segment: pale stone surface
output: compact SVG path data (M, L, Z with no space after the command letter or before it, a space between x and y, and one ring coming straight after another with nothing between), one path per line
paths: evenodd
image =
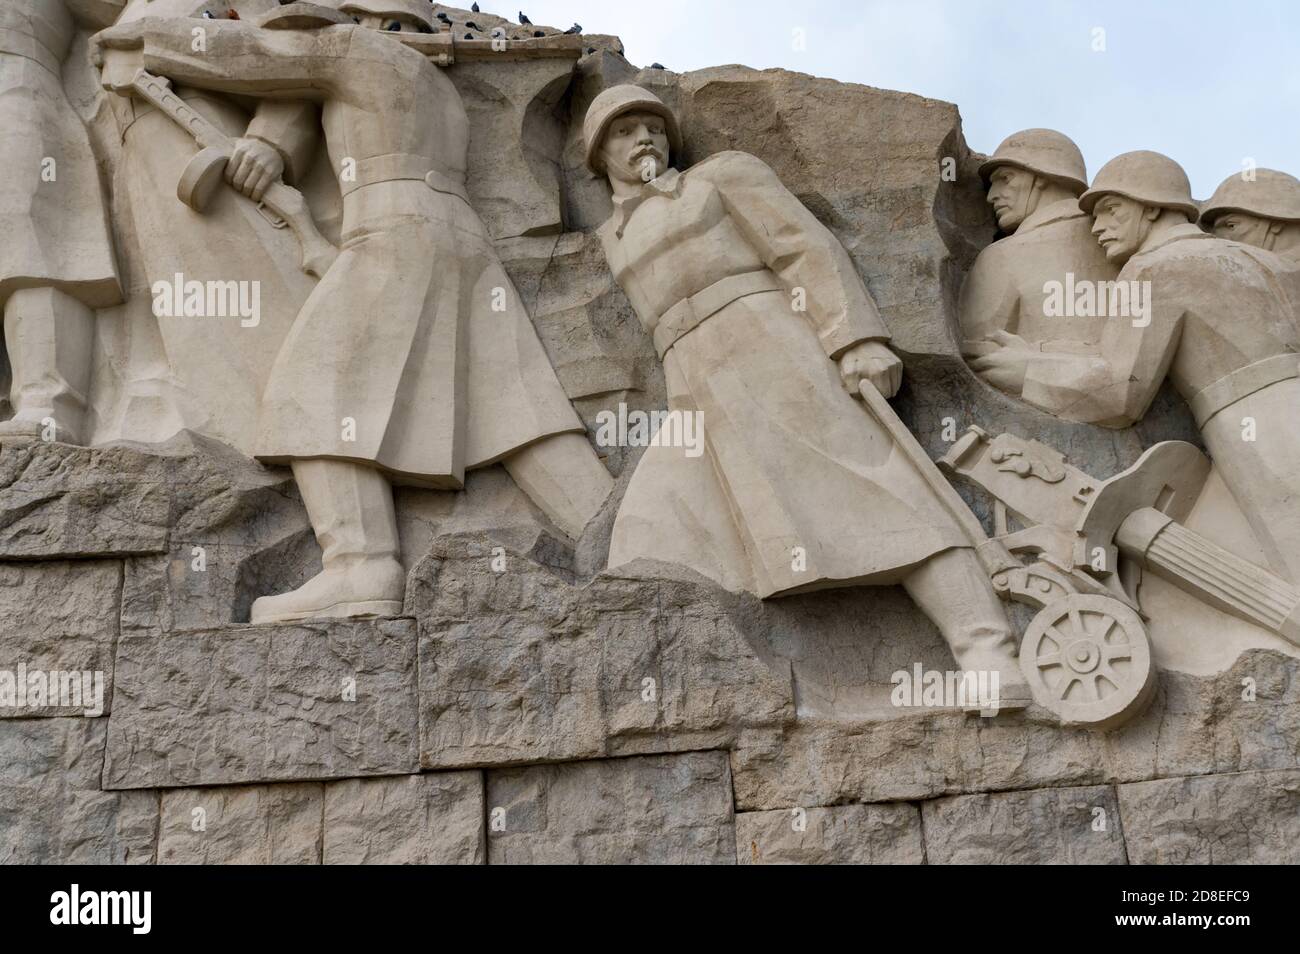
M761 812L743 812L735 815L737 864L922 864L925 860L920 813L914 805L872 805L856 804L822 808L790 809Z
M312 783L295 784L246 786L168 790L162 793L158 854L159 864L320 864L322 846L323 785Z
M750 189L783 221L798 220L799 249L835 258L860 324L872 301L906 368L892 411L876 409L897 448L912 431L932 458L968 426L1036 438L1095 478L1094 493L1158 440L1209 446L1216 466L1182 527L1277 576L1294 575L1294 179L1224 182L1202 224L1236 246L1178 227L1168 215L1194 216L1190 194L1144 195L1160 219L1151 234L1174 240L1133 256L1124 276L1166 281L1154 304L1190 304L1168 383L1166 313L1140 336L1079 319L1057 347L1041 317L1042 282L1071 270L1076 279L1114 274L1071 203L1087 174L1029 155L1060 136L1016 133L987 164L965 144L956 106L779 71L724 67L684 74L636 69L616 39L508 23L489 13L405 0L406 25L453 21L439 32L375 34L365 3L322 17L367 49L372 68L330 79L302 55L329 31L260 29L275 0L227 0L204 23L216 40L248 34L265 55L240 72L169 49L212 6L203 0L18 0L0 5L0 31L26 36L33 8L52 18L52 69L34 72L0 52L9 126L35 129L0 149L18 163L48 151L77 199L54 209L27 179L0 185L0 215L19 238L0 254L7 360L0 363L16 418L0 426L0 666L26 663L121 670L119 709L108 720L0 719L0 851L16 860L150 860L157 842L161 785L167 860L920 860L920 830L931 837L931 860L1114 860L1118 827L1083 841L1084 803L1118 785L1137 859L1295 859L1296 650L1277 637L1295 578L1254 601L1272 631L1247 621L1241 565L1202 558L1195 581L1176 572L1202 540L1151 529L1132 552L1151 571L1137 595L1148 621L1159 684L1151 709L1107 735L1062 729L1042 710L972 720L952 710L896 710L889 675L952 668L944 609L966 614L971 602L954 587L847 586L777 600L735 596L664 562L604 571L616 517L655 456L634 446L592 446L602 412L687 407L683 394L708 411L710 443L737 424L742 451L704 462L728 482L683 539L705 577L760 565L783 570L782 528L759 519L808 503L823 547L839 546L844 514L807 467L768 446L859 432L866 412L841 394L843 413L772 415L790 435L756 442L741 408L781 391L764 363L736 401L721 393L740 372L737 356L793 353L742 335L704 340L751 296L724 304L660 360L649 330L711 279L736 276L726 253L765 242L658 243L669 282L607 269L597 227L612 217L607 180L591 175L581 139L587 107L618 84L637 83L669 103L682 128L678 203L709 178L732 204L724 223L755 209L734 200L763 177L772 188ZM229 186L219 187L202 215L178 201L177 181L197 144L167 116L162 88L136 84L131 57L91 61L104 47L84 32L145 17L181 18L146 30L150 64L215 125ZM395 495L368 464L458 485L458 465L405 467L446 435L494 435L517 425L524 444L548 431L538 395L567 422L563 438L463 460L464 493L402 487ZM252 327L237 318L158 318L151 310L151 283L182 272L187 280L258 282L263 315ZM356 248L304 312L316 279L302 270L300 240L340 243L361 217L387 242L385 255ZM335 447L367 468L300 464L301 448L265 448L267 426L289 444L309 437L293 413L320 413L328 441L340 441L341 417L361 421L359 444ZM337 87L381 92L380 109L334 116L327 136L317 102L256 101L310 68L335 107ZM390 242L392 206L425 210L430 195L464 187L470 201L433 199L471 242ZM1065 374L1031 373L1022 387L1014 347L971 356L962 323L1014 330ZM275 229L249 201L264 185L300 189L296 228ZM324 575L314 591L256 614L252 602L360 557L380 557L376 573ZM899 371L875 335L845 370L893 392ZM761 452L774 456L785 508L744 507ZM415 617L253 629L242 623L319 612ZM364 187L340 189L339 129L362 146ZM699 556L712 523L739 522L746 552ZM33 435L34 417L53 411L60 440L90 440L93 450L9 438ZM817 345L792 363L838 387L834 352ZM353 322L312 351L299 314ZM485 835L485 783L509 802L505 831ZM643 508L652 532L669 537L670 509ZM430 190L416 158L454 165ZM115 253L126 303L115 305L107 252ZM1114 194L1124 181L1108 166L1093 194ZM785 815L806 806L810 827L796 839ZM877 490L913 492L915 477L876 480ZM660 196L626 218L625 245ZM708 368L676 367L698 341ZM899 560L903 547L870 541L881 561ZM1148 364L1090 386L1132 356ZM991 501L961 490L988 527ZM358 702L344 703L343 678L358 673ZM494 289L509 291L507 314L489 310ZM1231 348L1201 333L1222 319ZM207 807L206 838L193 830L193 807ZM1256 442L1241 441L1241 418L1256 420ZM427 296L461 287L454 308ZM255 465L245 454L295 464L293 469ZM430 373L464 356L464 375ZM839 319L813 309L829 339ZM417 776L420 765L473 771ZM372 391L347 366L374 370ZM167 445L101 446L122 437ZM488 34L503 27L508 43L494 50ZM1186 583L1236 618L1188 595Z
M412 775L325 783L313 782L173 789L162 792L158 862L171 864L484 864L484 790L481 772Z
M104 775L106 789L355 777L410 772L416 770L416 627L410 619L367 622L323 621L316 625L264 627L248 626L166 633L144 630L124 632L118 642L117 679ZM355 689L355 702L344 698Z
M25 720L0 720L0 864L97 864L149 863L153 860L158 829L158 793L153 791L111 792L99 790L107 726L105 720L77 718Z
M484 864L486 856L483 774L476 771L468 771L334 782L325 785L323 863L328 864Z
M19 665L25 665L27 672L98 673L102 696L102 712L107 714L111 705L118 606L121 594L121 565L115 561L0 563L0 614L5 620L0 646L0 670L17 676ZM94 676L89 685L78 675L83 694L82 709L72 710L54 705L0 705L0 719L38 715L73 716L95 708L94 700L84 697L85 687L94 692Z
M933 864L1126 864L1125 841L1114 789L1110 785L957 796L921 803L927 862Z
M1293 261L1300 259L1300 180L1289 174L1276 170L1257 168L1231 175L1221 183L1212 196L1201 205L1200 224L1221 238L1244 243L1272 251Z
M961 793L1137 781L1159 777L1291 768L1300 762L1300 707L1297 703L1297 660L1267 651L1250 651L1227 672L1209 679L1165 672L1152 705L1142 716L1111 734L1062 729L1028 711L1024 715L991 721L949 713L905 715L873 723L804 719L781 734L761 730L745 733L731 754L738 811L757 811L797 805L914 800Z
M491 771L487 772L488 844L489 864L570 863L599 864L735 864L735 836L726 753L720 752L694 752L677 755L647 756Z
M1091 220L1078 206L1076 197L1086 189L1088 180L1083 157L1074 141L1054 130L1032 129L1011 134L979 169L989 186L988 199L1004 237L980 252L962 286L959 310L964 352L971 357L996 347L987 341L1000 333L1013 333L1037 347L1067 332L1066 323L1048 308L1048 294L1053 282L1062 291L1068 275L1082 287L1086 283L1114 280L1119 268L1109 263L1091 233ZM1105 317L1091 315L1071 319L1067 335L1075 341L1094 342L1099 339Z
M166 550L171 512L171 494L163 462L124 448L89 450L37 440L29 443L6 443L0 447L0 511L4 516L0 533L0 557L12 559L75 557L110 554L156 553Z
M1285 771L1247 772L1192 778L1172 778L1117 786L1130 862L1137 864L1171 865L1194 864L1300 864L1300 770Z
M610 183L614 212L598 230L610 270L629 298L663 362L674 426L662 426L677 439L654 443L637 465L613 526L609 555L611 568L645 558L685 566L732 590L768 597L844 585L900 583L942 633L964 671L998 671L1004 709L1024 708L1030 692L1015 662L1015 638L982 564L971 549L986 542L981 526L886 403L900 387L903 363L888 347L889 331L845 248L760 158L740 151L724 150L680 173L682 137L675 113L646 87L620 83L594 97L583 120L584 164Z
M744 726L778 725L794 719L790 665L749 640L747 622L756 602L727 594L701 580L662 578L663 567L647 579L607 572L585 586L571 585L561 576L479 536L438 539L431 555L414 570L408 609L420 619L420 701L421 765L426 768L492 765L710 747L728 744Z

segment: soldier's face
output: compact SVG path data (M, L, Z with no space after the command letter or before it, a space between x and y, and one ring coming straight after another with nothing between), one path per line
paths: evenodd
M609 125L601 146L601 155L608 173L625 181L648 182L667 171L669 158L669 143L664 120L655 113L632 111L620 115Z
M1240 242L1253 246L1263 248L1267 248L1271 220L1240 212L1232 212L1219 217L1213 222L1212 233L1221 238Z
M1150 229L1151 217L1146 206L1126 197L1112 194L1102 196L1093 207L1094 224L1091 231L1110 262L1121 265L1139 250Z
M1029 171L1009 166L999 166L992 172L987 199L993 209L1000 230L1006 233L1013 233L1032 211L1036 176Z

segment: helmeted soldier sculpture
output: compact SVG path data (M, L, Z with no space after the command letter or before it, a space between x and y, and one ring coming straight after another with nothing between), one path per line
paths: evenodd
M324 571L290 594L262 597L253 604L252 622L281 622L317 617L385 616L400 613L405 585L390 482L458 490L468 469L500 462L561 530L575 537L603 502L613 483L594 451L465 192L469 123L455 87L438 67L391 37L397 33L432 29L432 10L424 0L344 0L337 9L294 4L287 29L265 29L246 21L208 20L203 51L192 49L191 22L148 19L120 25L98 35L105 49L140 49L144 69L195 87L265 98L320 101L326 142L344 192L343 248L303 306L272 368L258 420L257 457L291 465L323 553Z
M1087 344L1099 340L1105 319L1095 315L1054 316L1048 306L1049 285L1113 281L1119 269L1108 261L1090 233L1091 220L1077 205L1077 197L1088 187L1085 160L1075 143L1063 134L1049 129L1026 129L1007 137L979 170L988 187L987 197L1003 236L979 253L963 285L959 310L964 353L978 373L990 363L979 360L1005 347L1027 347L1059 350L1063 342ZM995 372L983 375L992 384L1019 396L1019 392Z
M740 152L719 153L680 173L668 166L682 143L675 116L652 92L632 85L606 89L591 103L584 124L587 165L612 185L614 214L599 230L610 269L632 303L663 361L670 411L700 414L706 451L694 458L666 444L649 447L630 481L613 529L609 563L615 567L644 557L686 566L730 589L770 597L834 586L900 583L937 626L965 671L998 671L1000 709L1024 707L1030 694L1017 665L1012 630L971 543L878 421L849 395L869 386L890 397L900 384L901 362L888 348L889 334L844 248L759 159Z
M1208 201L1202 205L1200 220L1202 227L1220 237L1272 251L1300 265L1300 180L1283 172L1266 169L1252 169L1229 177L1222 182Z
M998 355L1002 372L1023 382L1023 399L1066 419L1126 428L1142 418L1167 375L1188 402L1212 458L1277 572L1300 583L1300 431L1294 419L1300 403L1300 328L1296 320L1296 268L1270 252L1212 236L1192 224L1198 215L1185 172L1176 162L1152 151L1126 153L1105 164L1079 204L1094 217L1093 231L1110 260L1122 266L1118 281L1149 283L1149 314L1140 321L1110 318L1096 354L1086 355L1006 349Z
M46 437L73 444L84 440L94 334L94 309L119 303L122 296L95 159L86 129L66 97L60 71L76 28L72 8L63 0L8 0L0 6L0 121L4 174L0 178L0 305L4 312L4 334L12 373L11 402L15 416L0 425L0 436Z

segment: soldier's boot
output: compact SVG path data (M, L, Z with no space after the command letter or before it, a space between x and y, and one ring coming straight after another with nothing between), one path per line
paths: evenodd
M392 491L386 478L375 468L354 463L329 460L293 461L292 468L322 553L323 571L292 592L257 599L251 609L252 623L293 622L316 618L369 618L399 615L402 609L406 578L400 559Z
M1001 603L993 590L984 567L973 549L963 548L946 551L926 561L903 580L902 585L918 606L935 624L948 643L970 687L991 687L996 672L996 692L993 699L966 699L965 711L992 713L1022 710L1032 702L1032 694L1017 661L1017 640Z
M561 433L544 438L514 453L503 461L504 467L518 486L551 520L566 536L576 540L599 511L613 489L614 481L583 433Z
M60 290L46 287L16 290L4 305L4 335L13 375L11 400L15 413L11 420L0 423L0 438L40 438L74 444L83 443L94 334L94 311L82 302Z

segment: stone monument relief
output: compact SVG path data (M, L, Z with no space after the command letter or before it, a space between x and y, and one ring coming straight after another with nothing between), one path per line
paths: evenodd
M0 183L0 289L6 358L0 436L0 861L103 863L822 863L1298 861L1300 804L1300 180L1277 170L1237 172L1199 203L1177 161L1149 150L1119 154L1090 176L1078 144L1052 128L1014 131L987 157L967 147L956 106L894 92L736 65L685 73L630 65L619 39L417 0L8 0L0 6L0 120L9 175Z

